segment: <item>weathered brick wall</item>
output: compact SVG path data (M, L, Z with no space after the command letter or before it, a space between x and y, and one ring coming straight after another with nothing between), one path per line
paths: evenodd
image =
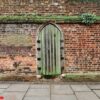
M61 25L61 26L64 33L65 43L65 63L66 69L68 72L79 71L85 72L86 71L100 71L100 24L96 24L89 26L82 25L76 24L65 24Z
M3 68L4 70L9 69L14 69L13 63L14 64L15 62L19 63L20 61L20 67L30 67L33 71L36 67L36 33L39 25L33 24L0 24L0 66L1 70ZM29 37L26 37L27 36Z
M27 13L42 14L55 14L70 15L79 15L79 14L87 12L97 14L95 15L100 15L100 1L99 3L97 2L79 2L79 0L76 0L76 3L75 0L0 0L0 13L3 14L12 14Z
M77 72L84 71L82 72L93 71L100 71L100 24L94 24L90 26L88 26L80 24L59 24L59 25L61 28L64 35L64 48L65 60L65 64L64 66L66 70L66 72ZM4 34L12 35L17 34L26 34L30 35L31 38L32 36L32 45L29 44L29 48L28 45L24 47L25 42L21 44L19 42L20 46L10 45L8 44L9 46L2 44L0 44L0 67L3 68L13 68L13 63L16 62L21 62L21 65L19 66L28 66L32 69L36 69L37 64L36 63L36 41L37 31L40 26L39 24L15 24L17 25L11 24L1 24L0 27L0 37L4 38L5 36Z
M64 36L64 43L65 49L64 47L65 55L65 64L64 66L66 70L66 72L77 72L81 71L85 72L90 71L100 71L100 24L94 24L90 26L86 26L81 24L62 24L58 25L60 26L63 32ZM37 66L36 61L36 43L37 31L40 25L38 24L0 24L0 69L14 69L13 65L15 62L19 63L20 61L20 67L28 66L35 71ZM56 15L79 15L86 12L87 13L93 13L97 15L100 15L100 2L93 2L90 0L91 2L79 2L79 0L0 0L0 14L23 14L30 13L42 15Z

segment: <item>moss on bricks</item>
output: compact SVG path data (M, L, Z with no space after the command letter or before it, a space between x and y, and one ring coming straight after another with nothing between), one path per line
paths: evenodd
M85 21L83 21L81 16L67 16L63 15L65 16L55 15L43 16L28 14L24 14L26 15L1 15L0 18L0 23L42 23L52 21L50 22L63 23L82 23ZM100 16L95 16L94 18L95 22L100 22Z

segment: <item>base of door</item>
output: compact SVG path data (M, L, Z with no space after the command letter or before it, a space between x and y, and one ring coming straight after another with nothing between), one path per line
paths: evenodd
M63 78L67 75L63 73L59 75L45 75L37 74L36 77L38 79L44 78L47 79L51 79L59 77L59 78Z
M65 75L60 74L62 75L43 75L39 74L35 76L37 77L35 78L40 79L54 79L60 77L58 78L63 78Z

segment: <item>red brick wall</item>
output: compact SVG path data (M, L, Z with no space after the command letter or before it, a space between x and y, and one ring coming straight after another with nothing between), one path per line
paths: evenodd
M100 24L96 24L89 26L82 25L76 24L65 24L61 25L61 27L64 33L65 43L65 66L68 72L79 71L100 71Z
M91 13L95 13L96 15L100 15L100 4L91 1L92 2L71 2L76 0L74 0L0 0L0 13L3 14L10 14L14 13L12 14L27 13L43 14L57 14L72 15L76 15L87 12ZM80 0L77 0L78 1Z
M64 34L64 38L65 48L64 47L65 53L65 66L66 72L70 72L89 71L99 71L100 69L100 24L94 24L90 26L86 26L81 24L62 24L58 25L60 26ZM8 69L11 68L12 70L13 66L13 63L16 62L21 62L21 66L30 66L30 68L35 69L36 69L36 41L37 31L40 25L38 24L0 24L0 68ZM100 15L100 3L92 2L70 2L74 0L0 0L0 14L23 14L29 13L47 15L49 14L54 15L52 14L61 15L78 15L86 12L87 13L93 13L97 15ZM12 43L10 44L6 42L5 44L5 41L2 45L1 39L2 39L8 35L10 36L14 34L18 34L20 36L19 34L29 35L29 37L32 37L32 42L28 47L28 43L19 43L21 44L16 46L16 45ZM27 46L24 46L24 44L27 44Z
M5 69L3 70L10 69L8 70L13 69L14 69L13 63L14 64L15 62L19 63L20 62L19 68L20 67L30 67L33 71L36 67L36 33L39 26L37 23L37 25L35 24L0 24L0 69ZM16 35L22 36L23 33L23 36L28 35L30 38L29 44L28 41L20 41L20 37L18 38L19 37L13 37L10 39L12 39L12 43L8 42L11 40L8 39L7 39L4 41L5 38L8 37ZM21 38L25 38L23 37L21 37ZM15 42L15 43L13 42L14 40ZM31 41L31 45L30 43ZM26 43L26 47L25 45Z
M64 35L64 46L65 64L65 68L66 72L78 72L83 71L81 72L96 71L100 71L100 24L94 24L90 26L88 26L81 24L59 24L59 25L61 28ZM8 34L12 35L17 33L18 34L25 34L25 31L27 31L27 34L31 34L32 39L33 37L32 44L33 44L31 48L27 47L19 46L21 47L15 47L14 45L11 47L7 47L7 45L0 46L0 67L3 68L13 68L13 63L16 62L21 62L21 66L28 66L32 69L36 69L37 64L36 63L36 41L37 31L40 25L36 24L16 24L14 27L14 24L2 24L0 27L3 30L0 30L0 37L5 36L2 34ZM2 27L6 26L5 27L5 28ZM1 43L0 45L2 45ZM18 30L20 31L17 31ZM10 34L11 33L13 34Z

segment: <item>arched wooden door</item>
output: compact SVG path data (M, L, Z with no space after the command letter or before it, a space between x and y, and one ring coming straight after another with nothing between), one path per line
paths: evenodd
M64 59L63 54L63 38L62 33L56 25L50 24L48 24L46 25L40 29L38 36L37 43L37 69L39 74L44 75L57 75L61 74L61 70L63 66L63 57Z

